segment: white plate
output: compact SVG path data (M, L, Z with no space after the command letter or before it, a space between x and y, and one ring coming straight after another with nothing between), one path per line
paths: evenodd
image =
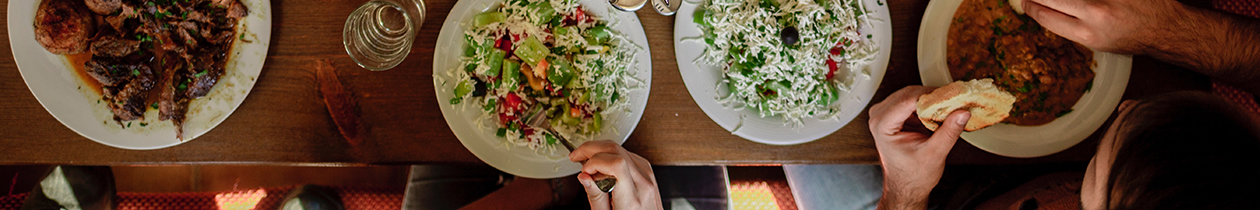
M566 176L579 172L581 164L570 162L567 158L568 153L562 146L552 152L537 152L529 148L507 144L504 138L496 136L496 130L488 127L482 128L475 124L482 111L472 103L449 104L455 83L446 73L459 66L459 57L463 51L463 32L471 21L473 16L498 7L503 0L464 0L456 3L444 22L436 44L433 66L433 75L437 101L447 123L463 145L481 160L498 169L519 176L533 178L553 178ZM633 12L612 12L615 16L609 17L610 9L607 2L602 0L584 0L579 3L584 7L585 11L609 21L612 28L626 35L635 43L642 47L641 53L636 56L638 63L637 69L631 69L645 84L638 84L642 88L629 92L629 112L625 115L611 115L606 120L604 132L594 139L606 139L613 140L620 144L624 142L637 125L645 109L651 82L651 63L648 43L641 24Z
M1012 157L1037 157L1052 154L1071 147L1086 138L1101 126L1115 109L1123 94L1128 81L1132 60L1131 56L1094 51L1094 59L1097 63L1092 90L1085 93L1073 107L1073 111L1047 124L1036 126L1019 126L1011 124L999 124L974 132L964 132L961 137L977 147L995 154ZM938 0L930 2L922 21L918 42L918 62L921 81L926 86L942 86L952 81L946 62L946 37L956 9L964 0Z
M829 135L853 120L866 106L878 88L887 67L890 56L891 44L891 24L888 9L884 0L861 0L866 8L874 17L869 24L858 29L864 33L871 33L879 48L878 56L868 65L869 77L858 76L849 92L843 94L837 103L841 103L841 114L835 120L821 120L817 118L806 118L802 127L794 127L784 124L781 117L775 116L762 118L755 110L749 109L738 110L727 108L716 101L718 91L725 93L727 87L716 85L723 79L720 67L698 64L694 62L701 54L706 47L705 43L693 41L681 41L685 38L702 36L701 31L693 19L697 4L684 1L675 18L674 42L679 70L686 86L693 99L707 115L720 126L736 135L755 142L774 145L789 145L809 142Z
M170 147L197 138L216 126L235 110L248 94L261 71L269 44L271 28L271 8L269 0L241 0L249 9L249 15L241 20L238 30L249 42L235 41L226 69L226 73L207 96L192 101L189 106L182 140L176 138L174 125L169 121L159 121L155 109L147 109L144 120L133 121L131 127L123 128L112 120L113 115L104 104L98 103L101 96L86 86L63 56L53 54L44 49L34 38L33 19L40 1L31 0L27 1L10 1L8 7L8 26L12 51L22 77L33 94L46 110L67 127L85 137L105 145L126 149L143 150ZM148 126L138 126L143 121Z

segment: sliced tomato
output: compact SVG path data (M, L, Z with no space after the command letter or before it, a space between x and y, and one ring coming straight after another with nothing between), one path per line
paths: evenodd
M505 112L501 112L498 114L499 118L499 124L501 127L505 127L507 124L515 119L516 118L512 116L508 116Z
M829 58L826 61L827 64L829 69L826 75L826 79L829 80L833 78L834 77L834 73L836 72L838 68L837 63L833 60Z
M513 50L512 42L513 43L509 38L506 34L497 39L494 46L499 49L511 53Z
M584 10L580 7L577 7L575 11L572 16L572 19L578 22L584 22L588 19L586 14Z
M505 96L504 103L504 109L507 111L514 112L518 110L521 106L522 105L522 101L520 97L515 94L507 94L507 96Z

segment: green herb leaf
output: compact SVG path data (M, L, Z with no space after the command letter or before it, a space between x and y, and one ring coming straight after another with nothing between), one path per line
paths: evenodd
M136 69L132 69L132 75L135 76L139 76L140 74L140 72Z
M557 142L557 140L552 134L548 133L545 135L546 141L547 139L547 144L552 145L556 144Z
M207 74L208 72L208 70L203 70L199 72L195 74L194 73L194 77L198 77L198 78L203 76Z

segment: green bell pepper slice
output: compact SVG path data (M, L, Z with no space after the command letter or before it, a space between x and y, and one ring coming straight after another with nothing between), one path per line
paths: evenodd
M521 72L520 71L521 65L519 61L508 59L502 60L502 77L500 80L500 87L506 86L508 91L515 91L518 87L520 83Z
M474 27L482 27L494 23L502 22L506 17L504 13L500 12L487 12L479 14L474 17Z
M526 38L516 50L515 53L517 57L518 57L528 65L535 65L544 59L549 52L550 49L546 47L543 43L536 38L531 36Z

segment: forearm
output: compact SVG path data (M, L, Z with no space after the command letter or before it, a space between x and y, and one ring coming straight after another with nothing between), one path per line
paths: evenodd
M878 205L877 210L922 210L927 208L927 201L930 190L926 191L918 190L912 190L904 184L887 182L888 178L886 176L883 191Z
M881 198L878 205L877 210L923 210L927 208L926 198L899 197L896 195L888 193L884 193Z
M1232 84L1254 94L1260 94L1260 20L1203 9L1184 6L1184 15L1180 20L1167 26L1168 31L1157 31L1152 33L1164 33L1161 39L1152 39L1145 53L1153 57L1206 75L1214 79Z

